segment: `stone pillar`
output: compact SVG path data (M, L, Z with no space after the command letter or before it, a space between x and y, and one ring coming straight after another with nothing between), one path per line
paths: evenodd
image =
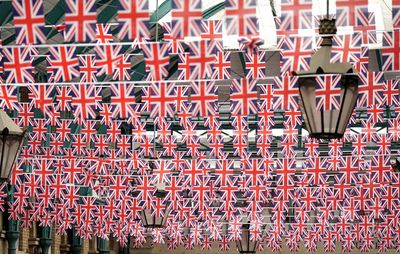
M98 254L97 245L97 237L93 237L93 238L89 240L89 247L88 254Z
M55 224L53 227L52 238L53 240L51 248L51 254L60 254L61 250L61 239L63 237L57 234L56 235L57 227Z
M28 253L28 249L29 245L28 246L29 234L29 228L22 228L20 229L19 246L19 251L21 251L25 253Z
M61 236L60 250L60 254L66 254L70 253L70 244L68 242L68 236L66 235L61 235L60 238Z
M85 254L87 254L89 251L89 239L83 239L82 249L82 253Z
M37 236L37 224L38 223L34 222L32 223L32 227L29 232L28 247L28 253L31 254L37 253L37 252L39 248L39 239Z

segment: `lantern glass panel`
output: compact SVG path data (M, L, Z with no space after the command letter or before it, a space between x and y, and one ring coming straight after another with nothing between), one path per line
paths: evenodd
M311 133L321 132L320 114L317 114L316 109L316 93L315 95L316 87L316 82L314 77L309 78L299 78L299 88L301 99L301 108L306 125L308 131Z
M161 228L164 226L168 216L168 212L166 210L165 214L160 215L162 216L157 216L152 213L150 209L145 209L140 212L140 214L143 226L149 228Z
M154 225L157 227L162 227L163 225L163 217L161 216L154 216Z
M357 101L358 95L358 86L357 82L349 82L348 84L344 84L342 89L341 100L342 112L341 114L337 132L340 133L344 133Z
M324 114L323 120L324 120L323 124L324 128L324 133L335 133L338 120L339 120L339 114L340 110L334 109L333 110L329 110L323 111L323 116Z

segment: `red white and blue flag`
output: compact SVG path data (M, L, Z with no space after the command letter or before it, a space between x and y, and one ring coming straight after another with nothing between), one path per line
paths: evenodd
M94 41L96 38L96 29L97 17L96 8L97 10L96 0L66 0L65 3L65 42L81 42Z
M256 13L257 1L255 0L226 0L225 3L225 24L224 22L225 30L227 35L248 36L254 36L258 35L258 21Z
M46 36L44 32L44 26L45 20L43 8L43 0L20 0L18 1L12 1L13 8L14 14L13 19L13 23L15 27L16 35L16 44L40 44L46 42Z

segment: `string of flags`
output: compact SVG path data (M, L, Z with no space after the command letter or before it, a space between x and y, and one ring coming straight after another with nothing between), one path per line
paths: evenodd
M378 32L377 16L368 7L370 1L336 1L336 23L338 27L351 27L353 32L335 35L332 62L348 61L355 66L361 81L357 103L344 137L340 140L314 140L307 136L299 106L298 78L291 73L309 67L311 56L321 41L316 34L317 19L313 11L313 1L226 0L213 4L206 0L164 0L157 7L152 0L120 1L71 0L59 1L14 0L0 3L1 44L0 49L0 105L21 128L27 129L26 139L12 176L12 196L8 201L10 219L19 220L22 227L57 225L57 234L65 234L72 227L80 237L115 238L124 246L131 238L139 249L151 235L153 242L166 244L173 249L183 244L188 250L197 245L209 250L213 242L218 242L220 250L228 250L231 242L241 238L242 218L249 218L251 238L260 242L258 249L269 248L277 252L286 244L292 252L298 250L302 244L312 253L321 241L326 251L333 251L340 242L344 251L400 249L399 195L400 185L398 162L400 158L400 100L399 96L400 48L400 1L392 0L392 29ZM327 75L318 80L319 88L330 92L317 94L318 109L334 108L340 98L339 77ZM267 40L260 31L264 26L260 10L267 3L277 40L274 48L266 48ZM145 229L139 212L149 208L155 216L168 216L164 228ZM6 187L1 185L0 210L6 211ZM163 185L167 194L161 199L155 195L156 187ZM226 50L226 38L233 38L238 48ZM2 11L10 11L11 15L2 15ZM379 44L378 50L369 46Z

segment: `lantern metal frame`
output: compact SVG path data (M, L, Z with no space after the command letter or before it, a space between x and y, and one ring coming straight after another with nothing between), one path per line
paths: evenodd
M5 184L6 191L6 195L5 199L6 204L7 204L9 200L12 204L14 188L10 188L9 183L10 176L15 162L21 150L21 146L22 146L25 135L25 131L21 130L19 126L12 120L4 110L0 109L0 142L2 142L0 145L1 150L0 159L0 182ZM18 241L20 232L19 221L17 220L8 220L8 223L6 223L6 234L5 234L8 244L8 253L13 254L17 252L18 246ZM8 218L8 204L6 208L4 215Z
M242 237L240 240L236 240L236 245L239 252L239 253L244 254L255 254L257 251L257 249L259 242L257 241L250 240L250 224L248 223L246 223L242 225Z
M169 214L169 210L167 208L163 216L152 215L152 211L149 209L145 209L140 211L139 210L139 215L140 215L143 227L148 228L163 228L168 218Z
M168 209L168 204L166 204L165 212L162 216L152 215L152 210L150 209L144 209L140 211L139 212L139 216L140 215L143 227L148 228L163 228L168 218L170 211L169 207ZM154 192L154 197L158 199L162 199L166 197L167 193L164 188L164 184L160 184L156 189L155 194Z
M321 47L312 55L309 70L294 72L293 74L298 77L299 92L301 100L300 107L306 128L312 138L325 139L339 139L343 136L357 101L358 93L359 78L356 69L348 62L334 63L330 63L333 37L337 30L335 24L336 20L327 18L320 20L319 33L322 37ZM338 109L326 110L317 110L315 93L317 84L316 77L325 75L340 75L341 91L340 106Z
M355 107L358 96L358 84L359 80L357 75L350 74L348 75L342 75L340 80L341 86L341 91L340 106L338 109L322 110L317 110L315 105L309 105L315 102L315 96L311 100L305 96L308 93L315 93L316 82L315 77L304 77L300 76L298 81L300 97L302 102L300 105L305 125L310 137L320 139L339 139L343 136L353 111Z

